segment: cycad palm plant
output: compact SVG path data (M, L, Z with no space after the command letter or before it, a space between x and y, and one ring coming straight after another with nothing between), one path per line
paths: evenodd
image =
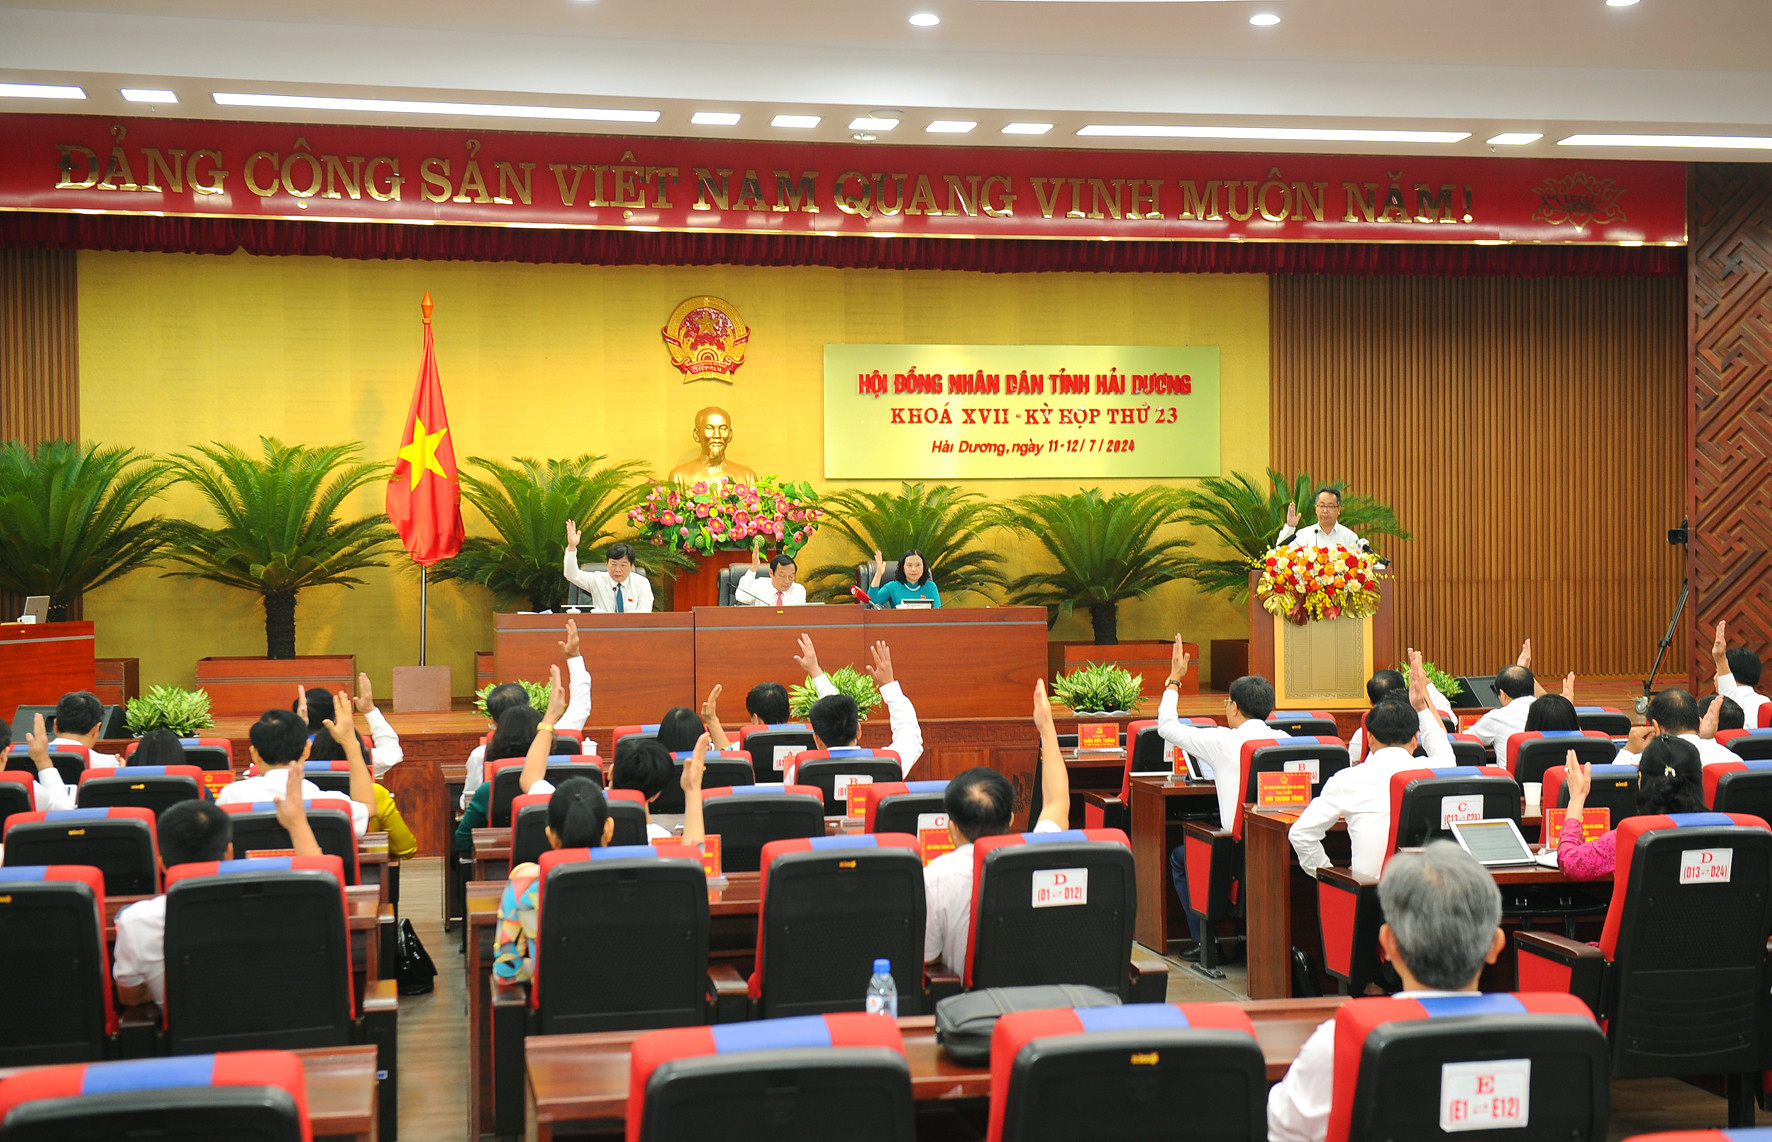
M389 464L354 462L360 445L289 446L273 438L261 438L262 459L232 444L213 444L175 455L170 462L177 479L196 488L221 519L218 525L206 526L190 521L169 521L168 558L185 569L166 572L170 576L211 581L261 594L265 605L267 658L284 659L295 657L295 611L298 592L312 586L361 584L354 572L378 566L396 534L382 513L345 521L339 518L344 501L356 490L388 476Z
M1181 520L1215 533L1228 551L1222 558L1188 557L1187 572L1207 593L1223 593L1239 598L1247 594L1249 572L1271 547L1284 522L1288 505L1296 504L1304 521L1313 520L1314 500L1319 485L1308 472L1289 476L1268 468L1266 487L1247 473L1235 472L1229 478L1207 477L1194 489L1180 493ZM1375 543L1385 537L1411 539L1390 506L1369 496L1344 494L1339 522Z
M569 588L562 574L566 521L575 520L582 532L581 553L617 538L614 528L647 485L647 467L638 460L605 466L606 456L585 454L573 458L543 460L521 457L508 462L472 456L460 473L464 498L485 517L495 536L469 536L456 556L430 569L432 581L452 579L483 585L502 600L524 600L532 611L558 610ZM656 548L637 547L642 565L652 569L691 564Z
M1071 494L1039 494L1023 496L1008 504L1004 519L1009 526L1036 539L1057 565L1057 571L1041 571L1021 576L1010 584L1010 603L1046 606L1053 622L1081 603L1089 608L1096 645L1117 645L1117 611L1120 603L1145 596L1159 586L1183 577L1184 551L1191 544L1183 538L1159 539L1157 534L1177 522L1178 510L1174 489L1154 485L1141 491L1107 495L1094 488Z
M824 564L804 576L809 591L815 598L843 598L854 583L855 565L869 559L877 547L888 560L911 548L923 552L929 577L947 597L964 592L985 595L988 589L1007 588L1008 579L1001 569L1005 557L981 544L982 533L999 524L997 508L978 494L947 485L930 486L907 482L896 492L841 491L824 497L819 506L825 511L824 530L843 535L855 556L849 562Z
M0 590L26 595L49 595L51 620L65 620L70 604L85 594L157 559L166 537L159 517L137 518L170 480L165 463L143 457L130 448L47 440L32 448L15 439L0 445Z

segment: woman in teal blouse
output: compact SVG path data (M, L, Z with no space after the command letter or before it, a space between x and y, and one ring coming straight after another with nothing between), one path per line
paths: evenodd
M938 607L942 605L938 588L928 576L925 559L919 550L911 549L903 554L898 562L897 574L894 580L883 583L884 563L880 550L874 552L875 569L873 582L867 594L876 605L895 608L904 605L907 600L926 600L929 606Z

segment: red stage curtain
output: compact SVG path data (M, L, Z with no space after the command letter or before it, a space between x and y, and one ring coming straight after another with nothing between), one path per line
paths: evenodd
M405 259L597 264L819 266L835 268L940 269L986 272L1154 272L1491 277L1684 277L1684 248L1568 245L1497 246L1322 243L895 238L685 233L635 233L607 230L537 230L516 228L14 212L0 214L0 248L101 250L220 254L307 255L376 260Z

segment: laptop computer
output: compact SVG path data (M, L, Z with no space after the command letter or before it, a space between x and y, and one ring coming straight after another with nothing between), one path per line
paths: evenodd
M1452 823L1451 829L1456 842L1486 867L1524 867L1543 863L1526 842L1514 819L1499 819ZM1555 853L1548 854L1554 867Z
M27 596L21 621L40 623L46 622L50 603L50 596Z

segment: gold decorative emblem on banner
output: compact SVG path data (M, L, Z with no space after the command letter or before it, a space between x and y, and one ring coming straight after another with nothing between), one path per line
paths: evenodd
M1559 178L1549 178L1533 189L1541 203L1531 217L1557 225L1567 222L1579 230L1591 223L1602 225L1626 221L1626 214L1616 201L1627 191L1610 178L1597 178L1581 171Z
M686 381L713 379L731 382L731 376L743 362L750 331L734 307L725 300L710 296L688 298L676 307L662 331L662 336L674 365L685 375Z

